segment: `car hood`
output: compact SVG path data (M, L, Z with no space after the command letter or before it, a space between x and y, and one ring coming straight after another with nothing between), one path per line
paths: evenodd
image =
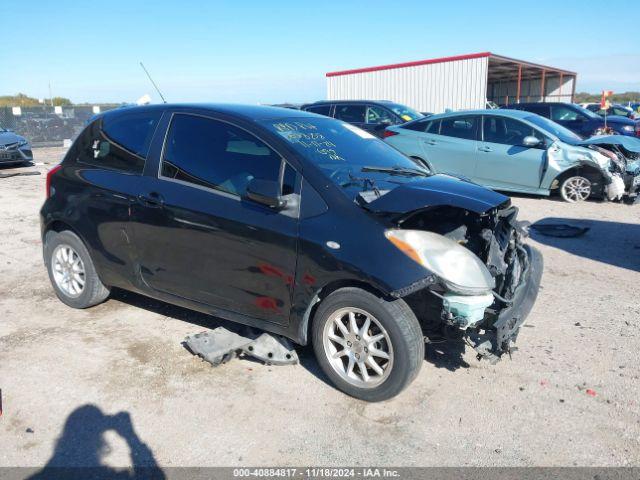
M25 139L23 137L18 135L13 132L0 132L0 145L12 144L18 142L22 141Z
M583 146L592 145L617 145L621 146L627 150L636 153L640 153L640 139L628 136L620 135L608 135L604 136L595 136L579 143L577 145Z
M402 185L366 204L364 208L375 213L381 213L402 214L428 207L445 205L463 208L478 213L482 213L488 210L499 206L510 199L508 197L466 180L442 174L417 179Z

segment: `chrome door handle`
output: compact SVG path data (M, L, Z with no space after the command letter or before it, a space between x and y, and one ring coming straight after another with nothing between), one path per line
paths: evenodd
M434 140L423 140L425 144L430 145L435 145L438 143Z
M492 149L490 147L486 146L485 146L478 147L478 150L484 152L492 152Z

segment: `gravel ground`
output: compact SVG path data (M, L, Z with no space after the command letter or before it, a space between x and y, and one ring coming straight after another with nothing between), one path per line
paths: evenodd
M192 356L180 345L185 336L223 323L219 320L131 294L119 293L102 305L83 311L70 309L55 298L42 263L38 211L44 197L45 171L62 156L61 148L35 151L37 165L8 171L40 171L43 175L0 179L0 382L4 413L0 420L0 466L19 466L96 464L129 465L130 450L137 462L165 466L302 465L487 466L640 466L640 425L638 356L640 316L640 206L592 202L576 206L549 199L514 197L524 220L558 219L592 227L583 238L564 239L536 236L530 241L545 254L543 289L519 339L518 352L494 366L480 361L457 344L429 346L419 378L397 398L380 404L369 404L347 397L326 383L309 349L300 349L301 365L275 368L239 359L216 369Z

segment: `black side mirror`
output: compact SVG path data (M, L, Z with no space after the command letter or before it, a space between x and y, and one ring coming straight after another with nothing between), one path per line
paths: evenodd
M280 192L280 186L279 182L275 181L253 178L246 187L246 198L258 203L274 209L283 209L286 205L286 200L281 197Z

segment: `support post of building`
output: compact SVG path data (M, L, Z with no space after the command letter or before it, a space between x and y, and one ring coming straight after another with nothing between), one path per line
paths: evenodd
M545 84L546 70L544 69L542 70L541 89L540 95L541 97L541 101L544 102L545 100Z
M522 66L521 63L518 67L518 73L517 88L516 103L520 103L521 90L522 70Z
M560 72L560 81L558 95L560 101L563 101L562 96L563 78L563 72Z

